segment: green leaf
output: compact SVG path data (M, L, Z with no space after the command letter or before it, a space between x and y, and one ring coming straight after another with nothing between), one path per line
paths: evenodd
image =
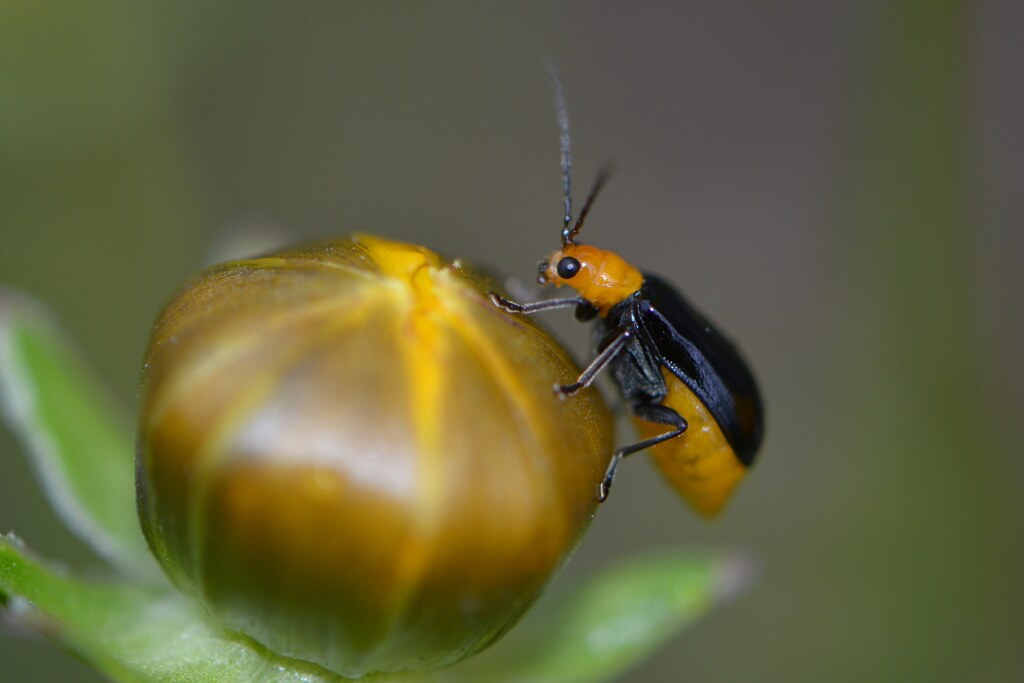
M717 603L736 594L750 582L750 563L742 558L696 552L666 551L635 558L603 573L563 596L547 596L506 638L487 651L439 675L440 680L451 683L491 682L496 683L594 683L612 680L641 661L686 626L709 611Z
M0 535L0 598L11 616L66 645L113 680L129 682L183 681L188 683L262 681L269 683L343 683L347 680L312 664L276 656L250 639L215 627L193 601L174 591L130 584L89 582L62 575L30 557L13 537ZM738 559L706 554L668 552L633 560L603 574L561 597L545 600L516 630L493 648L450 669L436 672L369 676L361 680L370 683L514 683L589 683L611 680L641 660L684 627L746 584L746 563Z
M119 408L64 340L57 326L38 305L13 290L0 289L0 413L25 446L49 499L66 525L124 573L139 577L159 577L159 573L142 536L134 508L133 425L123 409Z
M6 607L11 617L61 642L113 680L129 682L247 683L253 681L280 683L343 683L347 680L314 665L274 655L250 639L224 631L210 623L195 603L175 591L139 587L128 583L97 583L73 579L47 568L26 553L19 542L9 536L0 536L0 597L7 595ZM413 683L421 679L412 675L366 677L360 680L378 683ZM0 662L0 680L3 676L3 666Z

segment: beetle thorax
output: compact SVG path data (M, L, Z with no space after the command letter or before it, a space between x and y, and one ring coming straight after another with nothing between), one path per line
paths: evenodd
M643 279L641 272L613 252L588 245L569 244L551 255L546 273L547 280L558 286L565 284L574 288L604 314L613 306L629 296L640 288ZM568 279L561 278L557 271L557 265L564 257L571 257L578 260L581 267L575 275Z

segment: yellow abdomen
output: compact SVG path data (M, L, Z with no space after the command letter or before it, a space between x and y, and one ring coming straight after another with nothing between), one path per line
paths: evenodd
M712 517L717 515L746 471L712 415L683 382L665 368L661 369L669 392L663 404L679 413L687 420L688 428L683 435L653 447L650 451L656 465L670 483L692 507L705 516ZM633 419L642 438L649 438L665 432L667 427L639 419Z

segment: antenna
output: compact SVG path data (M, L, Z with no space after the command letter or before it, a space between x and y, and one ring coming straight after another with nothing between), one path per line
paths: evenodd
M563 197L563 226L561 234L563 247L573 244L574 239L581 229L592 204L611 175L611 164L602 167L581 211L580 215L573 228L569 227L572 221L571 180L571 143L568 112L563 86L556 69L551 63L547 62L547 68L551 79L560 133L561 162Z
M570 232L569 227L572 221L571 182L571 140L567 105L563 87L556 69L549 61L547 67L552 83L554 99L560 134L560 142L563 200L563 243Z
M563 247L573 244L573 240L583 227L585 220L594 201L610 177L612 169L608 164L600 169L600 171L580 213L579 217L571 230L568 228L568 224L564 227L562 233Z

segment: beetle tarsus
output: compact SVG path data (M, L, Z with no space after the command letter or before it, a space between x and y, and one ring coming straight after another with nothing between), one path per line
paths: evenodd
M576 383L565 385L558 384L554 385L554 391L562 398L568 398L576 396L582 389L586 388L587 385L582 382L576 382Z
M598 502L602 503L606 501L608 497L613 480L622 457L621 453L617 451L612 457L603 479L598 488Z
M502 309L510 313L519 313L523 312L523 305L513 301L504 298L494 292L489 292L488 296L493 304L497 307Z

